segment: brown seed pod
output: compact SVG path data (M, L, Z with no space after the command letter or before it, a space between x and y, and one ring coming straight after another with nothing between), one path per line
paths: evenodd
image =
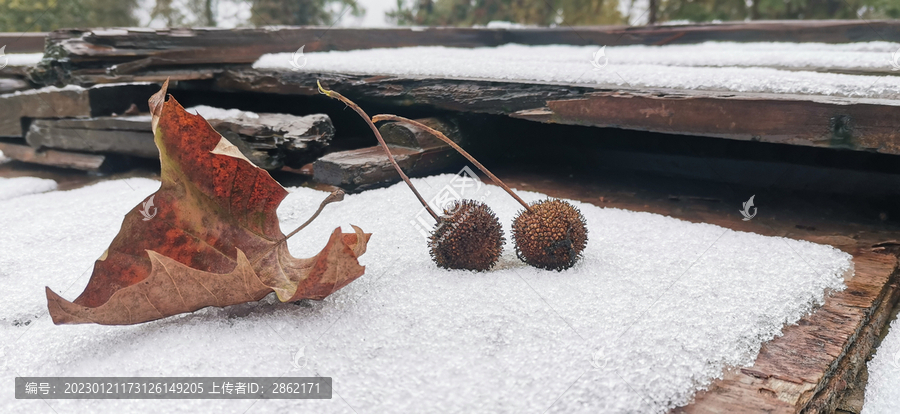
M429 240L430 254L435 263L440 267L450 269L464 269L480 271L489 270L497 261L502 251L504 240L502 226L493 212L486 204L473 200L455 201L446 208Z
M560 271L571 267L579 260L588 240L586 222L579 210L566 201L554 200L544 200L531 204L529 209L522 211L515 219L512 226L512 235L518 257L529 265L543 269Z

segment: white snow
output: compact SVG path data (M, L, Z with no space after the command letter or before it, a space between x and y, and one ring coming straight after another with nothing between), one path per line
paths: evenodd
M900 413L900 317L891 323L889 332L877 349L873 359L868 362L868 381L865 392L865 402L861 414L891 414Z
M367 274L324 300L282 305L270 296L259 303L208 309L135 326L113 327L92 325L54 326L46 313L45 284L71 301L85 288L93 264L118 231L122 216L160 186L155 180L135 179L102 182L76 190L24 196L0 202L0 284L5 288L0 310L0 413L39 412L51 407L57 414L115 412L146 413L245 412L264 413L303 412L532 413L661 412L686 402L727 367L751 364L763 343L821 303L829 290L843 288L843 278L852 274L852 257L829 246L733 231L715 225L690 223L659 215L606 208L575 202L587 219L591 237L583 260L566 272L536 270L518 260L509 241L495 270L484 273L440 270L430 261L425 240L413 224L420 207L404 184L347 196L343 202L330 205L312 225L290 240L290 251L299 258L317 253L334 227L355 224L374 234L361 261ZM13 376L107 376L331 376L336 394L332 400L14 400ZM327 193L294 187L278 211L285 233L306 220ZM482 186L478 192L468 188L467 196L486 199L503 223L509 239L509 224L520 207L496 186ZM451 175L413 180L428 199L443 191ZM299 348L305 347L308 368L296 369L290 364ZM539 193L519 192L526 201L544 198Z
M20 96L25 95L33 95L42 93L46 93L66 91L82 91L86 89L82 87L77 85L66 85L62 87L48 86L40 88L14 92L5 94L0 94L0 97Z
M18 53L16 54L12 54L0 55L0 64L3 64L2 56L5 56L8 60L8 66L33 66L39 63L43 57L43 53Z
M48 179L43 179L32 177L22 177L8 178L0 177L0 201L6 200L25 195L40 193L56 190L57 184L54 180ZM5 158L0 151L0 164Z
M236 109L225 109L203 105L191 107L186 109L189 113L198 114L202 116L206 119L226 120L243 118L248 119L258 119L259 115L253 112L243 111Z
M758 92L900 99L900 76L851 75L800 70L817 67L839 70L878 70L885 72L892 70L893 53L900 48L898 43L874 42L837 45L813 43L708 43L693 45L646 46L607 46L603 51L604 56L594 59L601 46L571 46L567 45L529 46L512 44L495 47L476 48L420 47L306 53L307 65L301 70L309 72L331 72L420 77L432 77L573 83L628 87L649 87L744 92ZM253 66L260 69L291 69L291 53L263 55Z

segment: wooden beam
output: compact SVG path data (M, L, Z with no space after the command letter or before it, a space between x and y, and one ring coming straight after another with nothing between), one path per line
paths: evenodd
M36 120L32 123L26 136L26 142L35 149L49 148L97 153L116 153L148 158L158 158L159 154L150 129L150 116L140 117L110 117L64 120Z
M48 88L4 95L0 95L0 130L0 137L24 137L29 121L36 118L83 118L110 115L114 113L123 113L133 104L144 111L148 111L147 98L159 89L156 85L121 85L115 86L92 88Z
M591 93L580 99L554 100L547 101L547 111L522 111L512 114L513 117L556 123L630 129L665 133L768 142L900 154L900 106L891 100L826 98L822 97L778 94L744 94L689 91L665 93L616 91Z
M254 117L219 119L211 118L207 120L214 129L239 148L244 155L258 166L271 170L278 169L286 165L298 168L322 155L334 136L334 128L329 117L323 114L315 114L303 116L261 113ZM114 153L155 159L159 156L150 127L150 115L99 117L81 119L41 119L33 121L26 136L27 143L36 149L49 148L98 153Z
M652 26L610 26L539 28L466 28L444 27L371 29L321 27L241 28L228 30L196 28L151 29L147 28L82 30L70 29L54 31L48 35L47 51L65 62L43 63L32 75L44 84L55 84L73 79L72 70L84 81L102 81L109 76L127 76L156 69L190 66L199 69L231 64L249 65L265 53L293 52L304 46L304 52L421 46L484 47L513 43L532 45L568 44L584 46L690 44L708 41L757 42L807 42L840 43L872 41L900 42L900 22L889 20L860 21L856 20L832 20L828 21L782 21ZM85 71L94 71L92 79Z
M88 171L105 171L109 164L109 157L105 155L93 154L86 154L56 150L51 150L39 151L29 146L0 142L0 151L5 156L18 161L45 165L63 168L69 168Z
M681 90L654 88L630 89L612 85L568 85L459 79L387 77L328 73L302 73L287 71L248 70L227 70L217 81L217 86L226 90L284 94L316 95L316 81L355 100L365 100L400 106L425 105L444 110L505 115L539 122L630 129L654 132L877 152L900 155L900 107L895 100L829 97L825 96Z
M314 180L324 184L339 186L349 191L356 191L379 186L387 185L400 181L400 177L379 145L365 148L330 153L315 161L312 167ZM434 138L426 132L416 127L401 123L385 123L378 128L397 162L409 177L423 176L444 170L461 162L462 157L448 145ZM437 118L426 118L416 120L440 131L456 142L460 142L463 138L461 133L452 120Z

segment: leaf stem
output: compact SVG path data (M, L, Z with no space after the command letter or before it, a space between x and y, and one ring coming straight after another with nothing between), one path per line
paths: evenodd
M453 141L447 137L441 132L419 122L399 116L388 114L381 114L372 117L372 122L389 121L404 122L425 130L446 143L462 155L471 162L492 180L500 186L510 195L522 205L526 210L531 211L530 206L509 188L505 183L492 173L472 156Z
M342 201L345 194L340 188L332 193L321 202L319 207L309 219L283 238L262 252L262 254L251 262L251 265L255 265L275 249L290 238L314 221L323 210L325 206L333 202L337 202Z
M370 118L360 107L350 100L339 93L334 91L324 89L319 81L317 81L319 91L327 96L338 100L344 103L360 115L368 124L374 133L379 143L387 155L390 161L403 180L409 187L430 215L438 222L440 222L440 218L430 207L413 185L407 176L395 160L390 150L379 131Z

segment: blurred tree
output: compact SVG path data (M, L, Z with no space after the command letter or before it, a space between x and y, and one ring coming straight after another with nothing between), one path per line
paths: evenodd
M137 20L132 13L137 6L137 0L0 0L0 32L47 31L69 27L96 27L133 26L137 24Z
M250 23L256 26L279 25L332 25L346 7L350 7L349 12L355 16L360 16L365 12L355 0L250 0L252 14Z
M624 21L618 9L618 0L433 0L416 0L410 5L401 0L397 0L396 9L387 12L388 19L401 25L440 25L455 26L484 25L492 21L506 21L523 24L539 25L562 24L578 25L619 24Z
M215 13L218 3L214 0L156 0L153 8L150 13L151 21L161 21L165 27L196 27L200 26L211 27L216 26Z
M673 20L687 20L697 22L716 20L724 21L768 19L851 19L864 18L871 19L900 17L900 1L895 0L728 0L661 0L658 13L660 21Z

